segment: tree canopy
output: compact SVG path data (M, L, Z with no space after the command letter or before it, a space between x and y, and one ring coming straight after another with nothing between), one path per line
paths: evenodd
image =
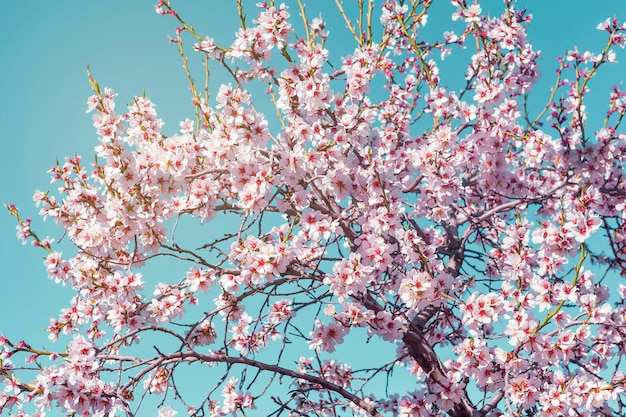
M0 335L0 370L5 388L0 395L0 413L40 416L52 408L74 416L139 416L158 411L159 417L185 412L195 416L502 416L625 415L626 294L625 137L621 124L626 112L626 94L617 86L608 92L603 120L588 120L586 102L592 79L617 60L614 49L626 46L626 25L611 17L598 25L607 42L598 52L571 50L561 58L546 105L528 105L540 76L537 53L525 33L533 17L510 0L486 14L477 1L452 0L457 30L427 32L433 0L328 3L328 10L296 1L286 4L258 3L256 11L238 1L240 27L231 44L219 44L210 34L198 33L187 16L178 14L175 1L158 2L156 11L178 23L172 43L179 49L195 112L179 124L180 131L167 135L151 100L144 93L120 108L114 90L102 86L88 73L93 93L87 102L98 140L93 163L74 154L49 170L56 190L34 192L40 215L58 224L69 250L60 251L53 238L39 236L14 205L6 206L18 223L17 237L46 251L45 268L50 279L72 288L74 294L48 328L51 347L39 348ZM325 14L339 15L351 39L334 39ZM230 78L216 88L208 82L217 69Z

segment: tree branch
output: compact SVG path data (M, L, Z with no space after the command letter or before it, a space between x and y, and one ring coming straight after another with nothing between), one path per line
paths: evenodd
M193 351L186 352L177 352L168 354L164 354L152 361L155 366L163 366L172 363L193 362L216 363L239 364L253 367L260 370L291 377L295 379L301 379L320 386L323 388L336 393L368 412L371 417L383 417L376 409L375 405L367 402L362 398L348 391L342 387L317 376L305 374L276 365L269 364L244 357L234 357L217 354L203 354ZM154 367L153 366L142 371L135 380L140 379ZM120 358L116 356L102 355L102 359L110 359L115 360Z

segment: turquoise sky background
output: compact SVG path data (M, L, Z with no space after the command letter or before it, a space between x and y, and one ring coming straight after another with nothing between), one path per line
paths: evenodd
M91 161L97 142L90 115L85 114L86 101L91 92L86 75L88 65L101 86L111 87L119 93L118 107L145 91L155 104L168 134L177 131L179 121L193 116L185 77L177 51L168 41L176 25L173 19L159 16L154 12L153 1L136 0L132 1L113 0L103 1L66 0L58 1L4 1L0 21L0 142L2 146L0 170L0 204L17 204L23 217L32 217L35 230L42 236L60 237L57 229L39 219L32 200L33 190L50 188L47 171L57 160L76 153ZM43 330L67 303L72 292L46 279L42 250L22 245L15 237L15 221L3 208L0 212L0 332L13 340L25 338L35 346L50 345ZM542 71L546 80L535 93L547 98L556 65L555 57L578 45L579 50L599 51L607 38L594 27L605 18L615 15L621 20L626 20L626 3L622 0L528 0L518 2L520 9L526 5L535 18L529 29L529 36L536 50L543 51ZM183 0L180 11L201 33L215 37L219 44L229 44L236 28L235 0ZM626 78L626 51L617 49L617 59L623 64L607 67L591 85L594 101L587 104L592 117L604 115L610 86ZM445 31L451 24L448 15L438 16L430 14L429 30ZM495 10L501 10L501 1L488 0L481 2ZM328 1L328 17L335 7L333 0L317 0L319 4ZM446 11L451 10L449 0L435 0ZM332 28L328 48L343 37L333 38ZM251 6L247 17L252 18L257 12ZM214 78L212 83L215 88L220 80ZM297 6L291 9L293 15L297 15Z

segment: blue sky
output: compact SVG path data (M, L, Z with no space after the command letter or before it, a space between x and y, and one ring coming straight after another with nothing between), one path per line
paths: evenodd
M172 133L178 129L178 122L192 115L186 80L177 51L167 40L176 25L172 19L159 16L154 12L153 1L136 1L110 0L105 2L70 0L59 2L35 0L26 2L5 2L0 20L0 139L2 147L0 170L0 204L16 203L23 217L32 217L39 234L60 237L57 229L39 219L31 197L35 189L47 190L50 186L47 171L57 159L77 153L90 160L97 142L90 115L85 114L86 100L91 93L86 74L87 65L102 86L113 87L119 94L119 107L144 91L156 104L160 117L166 122L165 131ZM26 338L36 346L47 344L47 335L41 331L68 301L72 293L48 280L42 262L44 251L22 245L15 237L15 222L7 212L0 211L0 261L4 271L1 275L0 331L11 339ZM615 15L621 20L626 19L626 4L621 0L587 1L579 0L519 1L520 8L526 5L535 18L529 29L529 36L535 48L543 52L542 71L547 80L536 93L547 98L556 64L554 58L577 44L580 51L589 48L597 52L603 45L606 37L594 27L607 17ZM236 28L235 1L210 1L186 0L181 12L201 33L213 36L224 44L228 44ZM619 83L626 73L622 65L607 68L591 86L597 99L606 100L611 85ZM436 28L447 29L449 16L430 16L429 23ZM482 2L499 11L502 2L489 0ZM617 60L626 63L626 50L617 50ZM604 110L606 101L598 101L599 117ZM342 37L333 38L332 30L329 48ZM335 3L330 0L317 0L327 2L331 11ZM247 15L252 18L256 12L251 8ZM449 11L449 0L436 0L447 5ZM221 80L213 80L215 87ZM291 12L297 15L297 6Z

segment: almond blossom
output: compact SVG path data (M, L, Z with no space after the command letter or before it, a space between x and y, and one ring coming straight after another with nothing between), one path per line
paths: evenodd
M526 31L533 17L510 0L499 5L455 0L445 19L452 25L431 35L435 10L431 1L338 3L331 5L261 2L255 10L239 1L234 35L223 44L222 34L196 32L181 2L160 0L155 10L176 23L172 42L182 56L194 112L183 121L164 123L158 116L157 105L143 94L120 107L116 91L103 87L88 73L93 94L86 103L95 129L94 158L66 157L49 170L54 189L35 192L33 199L41 217L58 225L56 238L37 235L37 222L11 205L6 207L17 222L17 238L44 251L43 269L49 278L73 291L47 329L52 346L41 348L0 336L0 414L41 416L53 409L76 416L155 415L166 417L184 411L197 416L289 415L442 416L618 415L626 406L626 378L622 369L626 328L626 186L626 135L621 124L626 114L626 94L617 86L606 92L604 120L595 122L589 95L605 66L617 64L615 48L626 45L626 25L611 17L597 26L606 36L606 46L590 51L571 50L557 60L552 93L544 107L528 104L541 76L538 53ZM186 51L204 60L204 90ZM208 83L215 65L223 68L227 78ZM465 62L456 69L443 70L449 62ZM342 25L327 16L333 9Z

